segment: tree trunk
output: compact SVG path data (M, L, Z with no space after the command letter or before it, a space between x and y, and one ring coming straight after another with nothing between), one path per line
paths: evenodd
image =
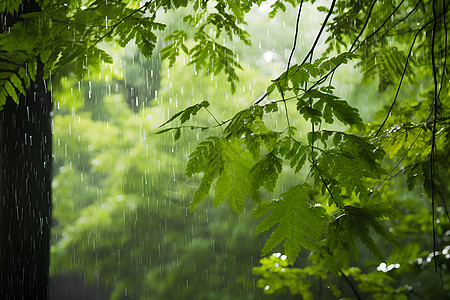
M49 264L50 231L51 215L51 175L52 155L51 112L52 104L50 95L42 78L43 63L38 63L36 82L31 84L25 95L20 96L18 105L9 99L0 114L0 215L0 299L47 299ZM39 8L34 1L24 1L23 12L35 11Z
M51 109L51 98L44 85L43 81L38 80L32 85L25 96L20 98L18 105L9 100L0 114L0 123L1 131L0 135L1 155L0 165L1 169L0 180L1 189L0 216L1 243L0 252L0 269L1 291L0 298L13 299L46 299L48 282L50 226L51 214L51 140L52 142L50 117Z

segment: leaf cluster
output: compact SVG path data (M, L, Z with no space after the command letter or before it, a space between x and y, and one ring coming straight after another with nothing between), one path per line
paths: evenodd
M291 91L296 95L299 95L303 92L308 92L311 88L311 86L308 90L307 85L312 82L314 87L319 84L340 65L345 64L356 57L355 55L349 52L343 52L333 57L322 57L317 59L313 62L304 62L300 64L296 64L292 66L277 78L273 82L267 89L267 93L268 97L276 88L281 94Z
M205 109L210 105L208 101L202 101L202 102L191 106L175 114L168 120L158 127L160 128L179 117L180 119L180 124L182 124L190 120L191 116L195 116L199 111L201 108L205 108ZM160 131L156 132L156 134L161 134L168 131L175 130L175 134L174 139L175 141L179 139L181 135L181 130L182 126L177 126L179 127L173 127L160 130ZM208 127L190 126L191 130L195 128L204 130Z
M399 244L393 234L386 230L379 220L387 218L394 218L399 214L396 210L382 203L378 203L371 201L359 207L349 205L344 207L333 213L332 220L327 225L327 234L329 251L336 258L341 261L344 265L348 265L349 261L348 253L357 262L359 258L359 251L356 243L357 239L364 244L371 253L381 261L386 261L370 233L371 229L375 231L380 237L393 244L399 246Z
M322 252L320 241L324 238L325 228L328 218L324 208L314 203L309 196L309 188L305 185L302 186L299 185L291 187L286 193L281 194L279 199L274 200L262 203L253 211L252 216L256 217L260 217L268 213L270 214L256 227L256 234L264 232L277 224L277 226L272 232L270 237L267 241L262 250L262 255L266 255L275 248L278 244L283 243L284 251L287 257L286 262L292 265L296 260L302 247L314 251Z
M40 74L44 80L48 78L51 72L69 64L73 64L73 72L81 79L87 71L88 66L97 66L101 63L112 63L112 57L97 45L102 41L117 41L121 46L125 46L133 38L141 52L146 56L150 56L156 46L156 36L153 31L164 29L164 25L155 21L155 14L147 15L144 11L156 9L150 2L136 9L129 8L127 2L113 0L111 1L93 1L83 6L78 3L70 3L72 5L41 3L43 10L19 15L19 21L7 30L0 34L1 81L0 86L0 106L4 105L7 95L17 102L18 93L23 94L29 84L29 79L35 80L37 61L39 60L44 66Z
M186 167L186 175L189 176L202 172L203 176L199 187L194 194L191 203L191 210L200 203L207 195L214 181L216 181L216 190L214 198L214 206L216 207L227 200L232 209L237 212L243 212L246 195L255 198L256 191L250 187L250 179L247 174L254 164L248 151L239 147L238 143L229 141L215 137L210 137L205 141L200 143L196 150L189 156L189 161Z
M12 15L18 11L21 4L22 4L22 0L5 0L0 3L0 13L4 13Z
M264 115L275 112L279 109L276 103L272 102L265 105L253 105L239 112L228 121L221 137L210 137L199 145L195 151L191 153L186 170L188 177L198 173L203 173L200 185L194 195L191 205L192 209L205 198L215 182L214 206L220 205L227 199L231 207L238 212L242 212L247 195L259 204L252 215L260 217L272 211L258 226L257 233L262 233L278 223L262 251L263 256L282 243L290 265L297 259L301 247L322 253L332 267L334 263L331 257L328 242L333 240L334 231L326 230L328 224L334 224L333 217L309 196L310 188L305 185L294 186L274 200L263 203L258 189L262 187L270 192L274 191L285 162L297 173L305 167L307 161L311 162L311 173L315 179L317 185L322 186L322 194L329 193L329 206L336 205L342 210L352 210L347 203L355 195L362 201L369 201L371 197L368 186L369 179L379 179L385 172L380 163L385 153L367 138L339 131L322 130L310 132L307 137L307 143L300 142L291 136L295 133L295 128L290 128L286 133L269 130L264 121ZM315 90L303 94L314 99L323 106L328 105L330 122L336 118L349 125L363 124L359 114L344 101L332 95ZM377 214L370 215L371 211L363 219L349 218L351 226L361 225L361 230L368 234L368 226L376 227L376 232L389 240L393 241L377 220L387 211L377 210ZM200 103L177 113L171 120L184 115L187 120L204 105ZM362 243L380 259L380 252L369 236ZM354 251L354 248L340 247L346 251ZM320 123L323 117L321 112L327 109L320 108ZM318 143L322 143L326 149L319 148ZM362 221L370 221L365 228Z
M326 146L328 141L332 140L334 147L332 147L321 150L315 158L315 165L312 170L312 172L317 181L323 181L322 194L329 193L329 204L335 204L342 206L345 200L351 197L353 192L362 200L366 200L370 198L370 193L367 179L380 179L386 172L380 164L385 154L384 150L371 143L367 138L341 132L324 131L309 133L308 137L313 144L316 141L320 141Z

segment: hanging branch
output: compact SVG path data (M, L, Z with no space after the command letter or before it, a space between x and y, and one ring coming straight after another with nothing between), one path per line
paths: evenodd
M336 2L336 0L333 0L330 7L329 11L323 22L321 27L311 48L300 65L303 65L308 59L309 58L311 60L316 46L328 22L328 20L331 16L333 12L334 7Z
M381 130L389 117L398 97L407 68L412 52L414 45L419 34L424 29L430 24L434 21L432 20L428 22L418 30L414 37L409 50L403 70L393 101L382 123L374 136L378 136Z
M296 25L296 29L294 38L294 42L293 47L290 54L287 65L286 72L286 79L288 76L288 74L291 61L292 58L296 48L297 41L299 29L299 24L302 8L303 4L303 0L302 0L300 4L297 16Z
M361 30L358 35L355 39L349 50L349 52L352 52L352 50L354 47L356 43L361 36L365 30L365 29L367 26L372 13L372 11L375 5L378 0L374 0L371 6L367 15L366 21L365 22Z
M438 95L438 99L436 100L439 100L440 94L442 90L442 88L444 84L444 79L446 72L447 61L448 47L448 34L446 18L446 2L447 1L443 0L442 4L443 14L442 16L443 20L443 24L445 36L444 41L445 45L444 52L444 61L443 65L442 70L440 85ZM450 223L449 211L448 213L447 205L445 199L439 190L435 189L440 193L442 199L446 214L449 221Z
M435 187L435 164L436 156L435 158L436 146L436 128L438 105L438 86L436 66L435 50L436 34L437 17L436 10L436 5L435 0L433 0L432 4L433 12L433 25L431 41L431 52L432 66L434 89L434 98L433 102L434 110L434 116L432 128L431 153L430 151L430 174L431 188L432 222L433 248L434 271L437 272L437 266L436 253L437 249L436 240L435 215L435 198L436 194Z
M360 43L358 45L354 50L358 49L358 48L372 37L376 34L382 29L383 29L386 23L394 16L397 11L401 6L403 4L404 0L402 0L396 7L389 15L390 16L386 17L382 24L373 32L368 36ZM419 0L420 3L423 0ZM352 49L353 47L355 45L352 45Z
M111 34L115 29L116 27L122 23L127 19L131 17L135 14L140 11L144 8L151 4L153 2L152 0L145 3L140 7L139 8L134 10L129 14L111 26L111 29L94 42L94 43L90 48L94 47L106 37Z
M288 74L291 61L292 58L295 51L297 42L299 27L299 23L303 4L303 0L302 0L299 7L297 17L296 24L296 28L293 47L290 54L287 65L286 72L286 81L288 78ZM289 118L288 110L286 102L284 95L284 92L279 83L278 83L284 105L287 123L288 128L291 128ZM288 135L292 138L289 132L288 131Z
M342 269L339 268L339 271L345 280L346 282L350 287L354 294L356 298L360 300L362 299L358 293L356 289L347 276L343 273Z

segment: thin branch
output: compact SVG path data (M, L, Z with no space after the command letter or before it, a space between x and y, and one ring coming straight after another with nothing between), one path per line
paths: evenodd
M299 21L300 19L303 2L303 0L302 0L299 7L296 24L296 30L294 40L294 44L289 57L287 66L286 71L286 78L287 78L290 65L292 57L296 47L298 33L299 31ZM263 96L254 103L254 105L258 105L260 103L268 96L267 91Z
M94 47L106 37L111 34L115 29L116 27L122 23L127 19L131 17L135 14L140 11L144 8L151 4L152 0L147 2L137 9L133 11L125 17L118 21L118 22L111 26L111 29L99 38L90 48Z
M437 105L439 100L441 91L444 84L444 79L446 72L447 59L448 49L448 34L446 18L446 2L447 1L443 0L442 4L443 12L443 24L445 36L444 44L445 42L444 55L444 62L443 64L441 78L439 90L437 97L437 101L436 101L435 105ZM436 190L440 195L442 199L446 214L449 221L450 223L450 218L449 213L447 208L447 204L445 198L442 194L437 188ZM434 122L438 122L435 114L435 118Z
M300 17L301 15L303 0L302 0L299 6L296 23L296 28L293 47L290 54L287 65L286 72L286 81L288 78L288 74L291 61L292 58L296 48L298 34ZM284 92L279 82L277 82L281 94L284 105L287 123L288 128L291 128L289 118L288 110L286 102L284 95ZM290 136L290 134L288 131L288 135Z
M308 59L308 57L311 61L313 54L313 53L322 34L324 29L326 26L328 22L328 20L331 16L333 12L334 7L336 2L336 0L333 0L332 2L328 13L324 20L324 21L321 27L311 48L300 65L304 64Z
M367 15L366 21L365 22L361 30L351 46L349 52L352 52L352 50L356 43L363 33L367 26L372 13L372 11L375 5L378 0L374 0L371 6Z
M412 15L414 14L422 1L423 0L419 0L410 12L402 18L396 21L395 24L394 24L384 31L380 38L380 39L384 39L384 38L387 34L389 37L388 33L399 24L401 24ZM389 36L401 35L406 33L406 32L410 33L407 31L399 31L394 34L393 34Z
M299 29L299 23L302 9L303 1L304 0L302 0L299 7L298 12L296 23L296 29L294 39L294 44L289 57L287 66L286 71L286 78L288 77L288 73L291 61L292 58L295 51L297 40Z
M411 127L399 132L393 136L389 138L390 139L380 146L384 149L392 140L393 140L402 135L407 133L412 130L419 129L417 128L421 129L426 123L420 123L413 126ZM371 142L375 142L379 137L381 141L382 139L382 138L390 136L388 132L387 134L379 136L378 138L373 138L372 137Z
M223 129L222 125L212 113L205 107L204 108L213 118L217 124L219 127L220 125L220 127L223 133Z
M420 131L414 140L409 146L406 150L404 154L403 154L395 165L391 169L385 177L380 184L379 184L374 188L380 189L381 187L388 178L397 167L404 158L408 153L412 147L416 142L421 134L423 130L423 128L422 127Z
M384 28L384 26L392 17L400 7L403 4L404 0L402 0L399 4L391 13L383 22L377 29L368 36L360 43L358 45L353 51L357 50L359 47L376 34L382 29ZM352 46L353 48L353 45Z
M447 9L445 0L443 0L443 11L442 15L444 32L444 37L445 35L444 41L445 45L444 50L444 62L443 62L441 78L440 82L439 91L437 97L439 101L440 98L440 94L442 90L442 88L444 84L444 79L446 72L447 59L448 49L448 34L445 9L446 10Z
M268 95L268 94L266 91L265 94L253 104L256 105L257 105L265 99Z
M182 126L172 127L166 128L153 133L157 135L160 134L173 130L175 130L183 128L192 129L190 130L197 129L206 130L212 128L210 127L194 125L180 125Z
M378 135L389 117L398 97L402 84L403 80L405 76L408 65L412 52L415 43L419 34L424 28L433 22L433 20L431 20L419 29L415 35L410 47L406 60L400 80L397 88L395 96L386 116L376 133L375 136L379 136Z
M339 268L339 271L345 280L346 282L350 287L354 294L356 298L360 300L362 299L358 293L356 289L347 276L343 273L342 269Z
M434 108L434 117L432 131L432 136L430 158L430 171L432 210L432 223L433 245L433 249L434 271L437 272L437 263L436 256L437 246L436 244L437 240L436 236L435 215L435 198L436 194L435 187L435 162L436 140L436 127L438 106L438 86L436 64L435 52L436 32L437 19L436 8L436 1L434 0L432 2L433 16L433 27L432 32L431 51L432 67L434 87L434 99L433 104Z

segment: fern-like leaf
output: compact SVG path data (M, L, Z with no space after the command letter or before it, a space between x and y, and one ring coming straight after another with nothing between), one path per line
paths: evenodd
M251 187L248 174L254 163L248 150L241 148L239 142L232 142L216 137L209 137L207 140L199 144L195 151L191 153L186 169L187 176L191 176L197 173L204 173L200 185L194 194L191 204L191 209L194 209L208 194L214 182L217 178L214 202L215 207L227 200L231 208L238 213L243 212L246 195L251 196L257 203L260 199L259 193Z
M262 185L267 191L273 192L278 178L279 173L281 173L282 169L282 160L278 157L272 152L270 152L262 159L253 166L249 172L250 181L253 189L258 190Z
M201 101L203 102L188 107L185 109L175 114L168 120L159 126L160 127L161 127L169 123L179 117L180 117L181 124L185 123L187 121L192 117L190 116L195 116L201 108L206 108L210 105L208 101Z
M236 143L232 143L228 141L223 141L222 146L222 160L223 166L216 184L216 193L214 199L214 206L216 207L221 204L224 200L227 200L231 208L236 212L240 213L243 211L246 198L246 195L252 196L255 201L260 200L259 193L257 196L257 191L252 190L250 186L250 181L249 172L254 164L251 159L251 155L249 151L239 147Z
M366 178L378 179L387 172L382 168L380 161L384 158L385 152L369 142L368 139L354 135L341 132L336 132L333 138L334 148L329 148L322 151L316 158L316 166L312 171L316 178L317 182L327 182L327 188L334 194L334 200L330 196L330 205L343 195L342 188L348 198L353 192L362 199L369 199ZM329 130L307 135L311 141L314 136L314 141L320 139L324 144L332 135Z
M306 185L297 185L292 187L278 199L263 203L256 207L252 215L254 217L261 217L270 211L269 215L261 221L256 230L256 235L268 230L275 225L278 225L272 232L271 236L264 246L261 254L264 255L268 253L283 242L284 252L287 256L288 263L292 265L296 260L302 247L306 248L313 251L322 251L320 243L323 237L325 225L327 221L327 215L322 207L315 205L308 195L309 189Z
M349 253L353 259L358 260L358 250L356 247L356 239L359 239L368 250L376 257L380 260L384 261L383 255L377 246L370 233L370 227L380 236L394 245L400 246L394 236L383 227L379 220L387 216L393 216L397 214L395 210L382 204L369 202L366 206L361 207L349 206L344 207L336 213L332 221L328 224L327 235L329 239L329 248L336 253ZM348 264L348 259L343 255L339 256Z
M222 152L221 154L222 146L222 140L217 137L208 137L205 141L200 143L194 152L190 154L188 163L186 167L186 172L187 176L191 176L197 173L203 172L203 176L199 187L195 192L190 205L191 209L194 209L207 195L214 181L220 174L223 169Z

